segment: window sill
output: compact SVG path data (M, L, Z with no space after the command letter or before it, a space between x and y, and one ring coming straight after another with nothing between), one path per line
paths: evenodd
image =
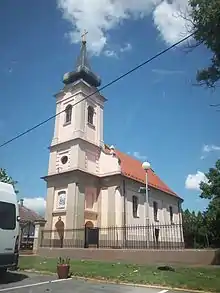
M66 210L54 210L52 213L52 217L61 217L61 218L66 216Z
M87 125L91 128L95 130L95 125L91 124L92 123L87 122Z
M71 121L67 122L66 121L63 125L64 127L71 124Z
M66 211L66 207L64 208L55 208L53 211L53 213L57 213L55 214L61 213L65 213Z

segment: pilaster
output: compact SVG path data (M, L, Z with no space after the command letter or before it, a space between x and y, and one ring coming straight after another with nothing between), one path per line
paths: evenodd
M66 228L69 229L75 229L76 227L76 205L78 189L77 184L78 183L72 182L68 184L68 192L66 214Z
M52 224L52 214L54 206L54 186L48 186L47 189L46 207L45 220L46 218L46 229L49 230L53 229Z
M118 186L111 186L109 187L108 188L108 224L109 228L111 226L115 226L115 197L116 187Z
M76 211L75 209L76 217L76 228L80 229L83 228L84 228L85 222L84 212L85 210L85 186L81 184L79 184L78 187L77 199L76 204Z

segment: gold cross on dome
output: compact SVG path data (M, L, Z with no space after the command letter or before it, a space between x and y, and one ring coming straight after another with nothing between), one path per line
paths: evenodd
M84 30L84 32L81 36L82 40L82 42L86 42L86 36L88 33L88 31Z

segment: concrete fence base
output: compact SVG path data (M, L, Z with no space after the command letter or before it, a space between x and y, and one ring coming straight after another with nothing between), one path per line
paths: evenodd
M90 248L86 249L82 248L38 248L38 255L45 257L52 257L56 258L61 257L70 257L71 259L84 260L90 260L105 261L114 262L118 261L130 263L141 264L170 264L193 265L220 265L220 250L209 249L211 250L190 250L186 249L176 250L156 250L114 249L96 249Z

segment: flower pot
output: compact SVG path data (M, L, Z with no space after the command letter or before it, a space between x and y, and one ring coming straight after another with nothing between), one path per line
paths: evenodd
M70 265L66 264L59 264L61 265L57 265L57 274L59 279L67 279L69 276Z

